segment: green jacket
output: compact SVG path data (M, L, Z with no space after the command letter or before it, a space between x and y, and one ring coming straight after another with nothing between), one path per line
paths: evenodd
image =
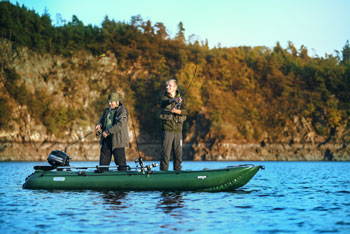
M186 108L186 104L184 100L182 100L181 105L179 108L181 110L181 114L180 115L172 113L171 114L171 109L176 108L177 103L175 102L170 103L171 98L172 99L173 98L169 96L171 95L165 91L160 97L159 101L161 110L160 116L162 125L162 131L182 132L183 123L186 119L187 112ZM178 98L182 96L180 94L177 90L176 93L175 98Z
M126 109L122 103L118 106L114 116L112 128L106 128L107 118L110 108L106 108L103 113L101 117L99 122L97 124L101 126L102 130L102 131L106 131L108 135L112 135L112 150L116 148L121 148L130 146L129 145L128 120L128 113ZM102 144L103 139L102 133L100 143Z

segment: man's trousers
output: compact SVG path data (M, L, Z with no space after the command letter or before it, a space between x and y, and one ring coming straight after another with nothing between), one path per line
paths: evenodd
M162 131L161 139L162 145L161 157L160 164L160 170L164 170L167 171L169 166L169 162L172 151L173 151L174 155L173 160L173 169L176 170L181 170L182 156L182 145L183 147L182 138L182 132L176 132Z
M100 153L100 164L101 166L110 165L111 159L112 154L113 154L115 163L118 167L118 170L125 171L127 170L126 163L125 148L116 148L112 150L112 136L110 135L111 136L107 136L107 138L103 139L102 145ZM102 169L102 171L107 170L109 169L107 167L106 169Z

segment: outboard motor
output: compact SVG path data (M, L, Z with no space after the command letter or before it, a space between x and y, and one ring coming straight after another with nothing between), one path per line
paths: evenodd
M69 164L70 156L64 152L59 150L53 150L49 155L47 159L49 164L53 167L55 168L61 166L69 166Z

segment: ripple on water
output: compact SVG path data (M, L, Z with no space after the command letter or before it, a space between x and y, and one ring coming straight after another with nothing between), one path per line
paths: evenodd
M1 164L0 184L5 185L0 187L0 225L8 233L20 232L27 233L46 232L61 233L82 232L86 233L109 232L135 232L135 229L151 233L183 233L188 232L201 233L218 232L218 225L221 233L231 233L234 229L237 233L274 232L290 232L295 233L326 232L349 233L350 221L350 205L349 201L350 181L350 175L343 173L340 180L336 171L343 172L349 168L350 163L329 163L266 162L262 163L267 169L258 173L247 185L234 192L207 193L187 192L107 192L85 191L39 191L22 190L21 186L26 176L32 172L32 167L36 163L9 163ZM210 168L219 164L224 166L235 164L231 162L184 162L184 168ZM82 166L93 164L89 162L81 162Z
M236 208L243 209L249 209L253 207L254 206L247 205L245 206L235 206Z
M339 221L335 223L338 225L350 226L350 221L348 222L343 221Z

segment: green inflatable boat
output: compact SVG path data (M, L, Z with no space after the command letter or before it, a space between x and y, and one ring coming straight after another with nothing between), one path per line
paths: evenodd
M47 171L39 169L29 176L27 178L23 186L24 189L68 190L93 190L128 191L148 191L152 190L165 191L232 191L248 183L253 176L257 173L261 166L245 165L219 169L192 171L144 171L140 170L120 171L111 171L98 172L85 170L85 168L58 168L58 170Z
M155 164L144 166L141 158L135 160L138 165L134 168L128 167L126 171L119 171L114 169L115 167L104 166L88 167L73 167L69 166L69 156L61 151L54 151L49 155L48 160L51 166L34 166L35 172L27 177L23 186L24 189L66 190L98 190L121 191L211 191L232 191L248 183L253 176L261 169L264 169L263 166L246 165L232 166L226 168L220 169L188 170L180 171L153 171L152 168L158 166Z

